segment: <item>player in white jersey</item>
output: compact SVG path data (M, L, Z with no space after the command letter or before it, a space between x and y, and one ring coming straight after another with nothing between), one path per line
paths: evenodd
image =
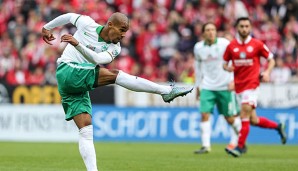
M121 52L120 42L129 28L129 20L124 14L118 13L113 13L104 26L97 24L94 20L87 16L71 13L69 13L59 16L45 25L42 30L42 35L45 42L51 45L50 41L55 39L54 35L49 31L56 27L71 23L78 28L74 35L66 34L61 37L61 42L69 42L62 55L57 61L58 65L56 74L59 92L62 98L62 105L66 115L66 120L71 120L73 119L79 129L79 150L88 171L97 171L96 156L93 141L93 133L91 107L89 92L98 86L102 86L114 83L133 91L153 93L160 94L165 102L169 102L179 96L185 95L192 91L193 87L181 87L160 85L139 77L133 76L118 70L109 70L103 67L99 67L100 64L106 64L111 62Z
M219 114L223 114L226 120L234 129L231 129L231 138L230 143L228 147L233 148L237 145L238 137L238 133L241 128L241 122L239 118L235 116L239 111L235 96L232 90L232 87L229 88L233 82L233 75L222 68L223 60L223 55L229 43L228 39L216 37L216 26L212 23L207 23L203 25L202 30L204 40L199 42L195 44L194 48L195 60L195 72L196 76L197 98L200 99L200 105L201 121L200 125L202 146L201 149L195 151L196 154L202 154L207 153L211 151L211 145L210 141L211 137L211 123L209 119L210 115L213 111L215 104L218 110Z

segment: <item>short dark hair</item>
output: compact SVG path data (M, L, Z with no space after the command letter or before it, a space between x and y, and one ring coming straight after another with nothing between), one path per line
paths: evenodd
M212 22L208 22L204 24L203 23L202 30L201 30L203 34L206 28L206 26L210 24L215 26L216 28L216 25Z
M249 17L241 17L237 19L235 23L235 27L238 25L240 21L249 21L251 24L251 19L250 21Z

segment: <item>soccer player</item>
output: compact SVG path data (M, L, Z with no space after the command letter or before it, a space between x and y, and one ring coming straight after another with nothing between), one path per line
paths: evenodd
M207 23L202 26L203 40L195 44L194 48L195 60L196 85L197 89L197 98L199 98L200 102L201 123L200 124L201 134L202 148L194 152L197 154L202 154L207 153L211 151L211 145L210 141L211 135L211 123L209 119L210 115L213 111L215 104L219 112L219 114L223 114L226 120L233 128L231 132L231 138L229 146L227 147L232 149L237 146L238 138L238 133L241 128L241 121L239 117L236 117L240 110L236 102L236 96L233 91L229 90L229 86L233 81L233 74L224 70L222 67L223 59L223 55L227 46L230 42L224 38L217 37L216 27L214 23Z
M280 134L282 144L285 144L287 140L285 130L284 131L285 125L283 124L279 124L264 117L257 116L255 108L257 107L257 103L258 89L260 82L260 77L263 82L269 82L270 73L273 68L275 64L275 60L273 59L273 55L265 44L258 40L250 36L251 28L251 21L246 16L241 18L237 19L236 23L237 33L236 38L230 43L226 49L224 56L225 63L223 65L224 69L230 72L234 72L234 76L235 90L241 101L241 110L240 115L242 122L242 127L240 133L237 147L233 149L226 149L227 152L235 157L239 157L243 152L243 148L245 147L245 143L249 133L250 125L251 124L262 128L266 128L276 130ZM260 57L265 57L268 61L268 68L264 72L260 74ZM233 65L229 67L228 62L232 61Z
M73 119L79 130L79 150L88 171L97 171L96 156L93 141L93 131L92 122L91 103L89 95L89 91L97 87L115 83L133 91L160 94L165 102L169 102L179 96L185 95L192 91L192 87L176 87L175 85L169 86L160 85L139 77L133 76L115 69L111 70L98 66L101 64L106 64L112 62L115 57L119 54L121 49L120 42L129 28L129 20L123 13L116 13L112 14L105 25L99 25L90 17L73 13L68 13L59 16L45 25L42 30L42 35L45 42L49 44L56 38L50 31L55 28L70 23L72 23L77 29L73 36L69 34L63 35L60 41L69 43L64 50L62 56L57 61L58 65L56 74L59 92L62 98L62 105L66 114L64 118L68 121Z

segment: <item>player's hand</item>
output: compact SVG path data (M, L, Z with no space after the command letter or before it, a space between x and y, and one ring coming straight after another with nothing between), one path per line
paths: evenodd
M200 91L199 87L197 87L196 92L196 100L199 100L200 98Z
M74 46L76 46L80 43L70 34L64 34L61 38L61 42L65 42L69 43Z
M231 81L228 85L228 90L231 91L235 90L235 86L234 81Z
M229 67L228 63L224 63L223 65L223 69L229 72L233 72L234 70L234 68L231 64Z
M261 73L260 78L261 76L261 81L264 82L269 82L270 80L270 73L265 71L266 72Z
M50 31L51 30L47 30L44 28L42 28L42 37L45 42L50 45L51 45L53 44L49 41L55 40L56 39Z
M229 72L233 72L234 71L234 67L233 66L229 66L224 69Z

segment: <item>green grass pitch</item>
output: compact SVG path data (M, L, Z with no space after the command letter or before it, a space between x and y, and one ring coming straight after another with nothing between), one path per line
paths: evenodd
M193 154L193 150L199 148L200 144L146 143L118 143L99 142L95 143L96 148L99 171L294 171L298 170L298 146L290 145L248 145L248 153L239 158L234 158L227 155L224 151L224 145L213 145L211 153L203 155L197 155ZM77 143L36 143L0 142L0 171L82 171L86 170L79 154Z

